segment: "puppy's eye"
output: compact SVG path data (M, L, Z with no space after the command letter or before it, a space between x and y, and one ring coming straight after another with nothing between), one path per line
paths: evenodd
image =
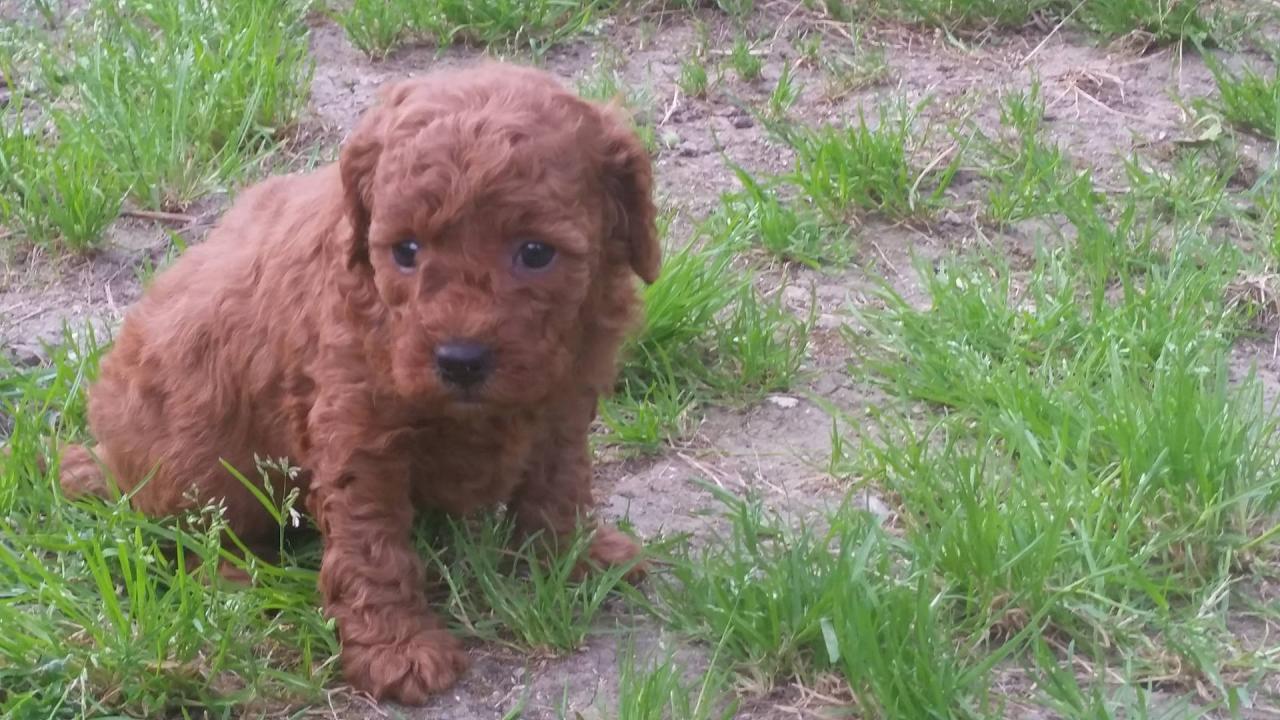
M543 269L550 265L556 255L555 248L545 243L534 241L523 242L515 256L516 265L525 269L534 270Z
M392 256L397 265L404 269L410 269L414 267L416 260L416 256L419 249L419 244L414 240L410 239L399 242L392 247Z

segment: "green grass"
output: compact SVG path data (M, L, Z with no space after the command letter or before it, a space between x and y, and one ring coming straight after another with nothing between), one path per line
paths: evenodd
M363 52L375 58L384 57L393 50L416 36L416 32L430 33L428 28L419 28L421 10L414 5L402 2L379 2L375 0L356 0L347 11L335 14L334 19L343 29L349 41Z
M1014 28L1023 27L1036 13L1054 7L1054 0L1032 0L1028 2L1013 2L1009 0L878 0L871 4L873 9L894 17L906 19L916 22L943 27L953 30L980 30L992 26Z
M797 128L787 131L788 139L796 154L796 167L788 180L804 195L811 198L832 224L843 223L865 212L877 212L894 221L925 217L943 205L944 195L959 165L963 152L952 152L949 159L939 155L934 162L920 163L912 156L930 140L931 127L919 125L925 103L909 106L903 101L880 105L876 112L877 122L871 124L860 109L857 121L846 126L825 126L817 129Z
M790 111L803 94L803 87L794 77L793 65L789 63L784 63L774 87L769 96L765 112L767 118L773 122L779 122L786 119Z
M10 103L10 117L0 116L0 223L14 226L31 243L48 247L63 245L74 250L85 250L95 246L108 226L118 215L126 189L111 160L92 142L86 142L86 131L72 123L63 121L71 133L58 140L48 139L53 134L26 130L17 119L23 115L23 98L20 92ZM86 183L83 178L97 178L96 182Z
M73 120L83 125L108 157L117 158L117 171L141 205L153 208L177 208L210 190L244 178L264 152L269 152L291 130L306 100L312 67L308 56L304 4L290 0L238 0L217 4L201 0L170 0L158 3L100 3L76 44L76 53L82 60L68 78L75 89L81 114Z
M455 625L469 635L526 652L561 654L577 650L593 629L593 625L629 567L618 566L578 579L573 576L576 562L585 555L591 537L580 532L568 544L564 553L549 557L537 544L541 539L533 537L521 543L514 542L510 525L491 515L470 523L448 520L418 535L420 554L429 560L449 595L444 604Z
M1211 151L1190 150L1178 153L1170 168L1161 168L1146 162L1136 154L1125 162L1125 166L1133 197L1152 209L1155 216L1180 226L1207 228L1218 218L1228 214L1229 206L1228 188L1237 170L1235 159L1225 154Z
M672 372L716 386L733 387L742 369L760 359L734 355L709 356L711 350L744 341L732 331L760 315L761 305L750 274L734 264L734 253L721 245L710 242L689 246L674 252L664 266L663 276L644 292L645 322L630 350L634 360L623 367L624 382L662 376ZM766 358L778 357L777 374L783 383L793 377L798 358L794 341L798 341L803 353L803 335L780 337L762 350ZM770 314L775 323L750 329L754 331L796 330L787 314L775 312ZM738 388L745 393L765 393L778 387L765 378L753 388L744 382ZM765 306L778 310L777 304ZM706 355L696 352L700 346Z
M846 265L853 256L854 247L850 228L830 225L817 210L800 200L787 201L781 194L787 192L784 182L759 180L741 168L734 167L734 172L742 186L741 192L722 195L720 208L709 224L727 245L744 250L758 247L779 260L798 263L814 268Z
M1055 201L1074 228L1075 238L1039 253L1030 269L1017 270L995 257L951 260L920 270L931 308L923 311L889 290L881 297L886 309L862 315L864 331L848 335L857 352L854 372L864 372L893 396L937 407L938 419L920 423L886 413L836 465L879 486L900 503L907 540L920 561L941 579L944 594L960 599L965 611L956 622L973 634L1007 634L1032 626L1052 637L1071 639L1089 662L1137 684L1191 670L1222 703L1251 692L1275 663L1258 657L1239 663L1242 639L1226 629L1233 585L1242 581L1275 527L1280 490L1274 409L1265 404L1256 376L1231 381L1230 343L1242 330L1242 317L1227 310L1225 295L1242 261L1237 250L1183 227L1169 240L1138 220L1131 205L1113 217L1099 205L1091 189L1082 186Z
M688 97L702 99L706 99L710 84L710 80L706 66L701 58L691 57L682 62L678 84L682 92Z
M1182 42L1213 42L1225 17L1206 17L1201 0L1034 0L1030 2L1014 2L1010 0L878 0L870 4L870 11L884 17L943 28L950 33L980 34L993 29L1022 29L1039 16L1051 21L1068 20L1108 38L1139 36L1149 43L1159 45ZM847 21L855 16L850 11L856 4L827 1L809 4L823 8L833 18Z
M354 45L371 56L382 57L405 43L431 41L441 48L460 42L512 50L527 49L536 55L585 31L594 19L609 8L609 3L595 0L433 0L418 3L408 0L355 0L349 9L334 16Z
M696 425L699 402L705 395L686 385L685 380L669 363L664 363L649 381L623 380L620 391L600 406L600 419L607 431L605 440L633 452L656 454L669 445L676 445L689 435Z
M1244 211L1238 215L1242 223L1265 250L1262 254L1265 259L1264 266L1273 271L1280 266L1280 168L1272 168L1261 175L1251 188L1244 193L1247 203Z
M882 84L888 79L890 71L882 49L871 49L857 54L838 54L823 56L820 62L823 72L825 97L831 100L837 100L859 91Z
M700 681L690 681L688 671L678 662L670 651L642 666L635 647L629 644L620 654L618 681L618 696L614 713L607 716L623 720L729 720L734 717L738 703L730 698L724 673L713 666L704 672Z
M832 100L839 99L858 91L884 83L890 77L890 69L882 46L865 41L863 29L856 26L848 48L829 48L821 49L815 45L812 50L806 48L805 53L815 59L822 71L825 96Z
M1218 90L1216 109L1230 122L1246 130L1274 140L1280 139L1280 68L1274 69L1270 76L1247 66L1239 73L1232 73L1211 55L1204 54L1206 64L1212 73Z
M727 15L736 22L741 23L754 14L756 7L755 0L713 0L714 6ZM699 0L685 0L686 4L693 8L700 4Z
M742 81L750 82L759 79L763 70L764 61L760 57L753 49L751 44L746 37L740 36L735 42L727 58L727 63Z
M1003 137L997 139L983 138L985 164L981 171L989 186L984 214L986 219L997 226L1005 226L1022 220L1052 214L1057 208L1056 199L1074 184L1087 181L1087 177L1075 173L1066 154L1055 144L1047 143L1042 135L1045 109L1038 81L1034 81L1026 92L1015 91L1004 95L1000 102L1000 124Z
M791 50L795 55L799 64L812 66L818 63L824 51L824 35L818 31L799 32L790 40Z
M740 404L758 400L769 392L787 390L799 376L806 353L810 322L796 317L782 305L782 292L765 295L755 286L753 273L735 263L736 249L721 237L709 233L693 243L668 254L659 280L644 290L645 323L624 350L617 394L606 403L601 418L607 430L606 440L633 451L655 452L664 441L679 440L692 423L691 414L701 405L711 402Z
M911 548L882 530L868 514L843 505L811 525L766 509L757 497L738 498L717 488L707 487L722 503L729 528L698 548L681 550L670 559L668 573L658 582L656 612L668 625L706 643L758 693L791 679L809 683L829 673L841 677L853 691L859 711L871 717L972 717L984 690L985 672L1002 652L977 663L950 633L947 620L953 600L939 595L929 575L902 570L912 562Z
M31 242L83 249L94 247L126 197L148 209L180 209L193 199L249 176L289 133L306 100L311 70L302 3L291 0L234 0L217 4L203 0L165 0L154 2L96 0L52 41L37 38L6 45L0 57L6 76L31 78L28 85L16 88L15 100L0 112L0 145L5 150L0 167L0 221L18 226Z
M1108 37L1119 37L1137 33L1147 37L1152 42L1159 45L1185 41L1205 42L1211 39L1213 29L1210 23L1202 14L1200 0L1087 0L1082 6L1077 16L1082 23L1091 29Z

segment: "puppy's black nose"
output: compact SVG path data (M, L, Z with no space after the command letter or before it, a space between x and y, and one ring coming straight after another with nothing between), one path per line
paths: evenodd
M436 361L439 374L446 383L462 388L469 388L482 382L490 373L492 354L489 348L476 342L456 341L440 344L436 350Z

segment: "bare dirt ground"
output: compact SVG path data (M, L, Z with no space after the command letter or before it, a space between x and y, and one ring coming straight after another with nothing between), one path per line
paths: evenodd
M858 229L859 256L847 270L823 272L778 268L764 276L775 287L789 274L788 303L804 314L812 297L818 304L808 380L794 392L742 409L707 409L688 443L648 460L605 459L597 473L603 514L627 519L647 538L685 531L704 536L711 527L712 498L699 483L710 482L735 491L752 489L789 508L839 501L850 488L825 474L832 418L811 399L819 397L856 417L878 398L846 373L847 352L836 336L848 308L871 301L869 271L883 275L910 300L923 301L910 263L959 249L996 246L1016 257L1027 252L1042 235L1025 225L1001 234L978 223L974 175L963 168L950 192L957 206L926 228L875 223ZM1023 34L956 40L940 33L903 27L880 27L854 45L833 34L823 40L828 53L861 52L867 45L882 48L887 71L879 83L849 92L831 88L822 68L800 62L796 78L805 89L794 113L809 124L847 121L880 97L934 98L925 115L944 123L966 119L994 133L999 93L1041 79L1048 109L1047 131L1078 163L1094 167L1101 188L1124 188L1122 160L1136 148L1167 148L1188 133L1185 103L1211 92L1212 78L1198 57L1171 48L1140 55L1123 44L1107 46L1072 31L1028 28ZM789 149L773 140L738 104L767 98L783 63L801 60L794 41L814 28L792 16L793 8L781 5L764 10L754 21L760 35L774 39L763 47L764 77L746 84L727 71L706 100L684 97L677 87L680 65L697 40L697 27L685 16L609 20L601 37L584 39L549 53L545 66L570 82L585 80L614 62L626 86L644 89L652 104L646 111L663 143L656 160L662 204L678 213L669 242L687 242L694 222L707 215L721 193L737 188L726 158L756 173L781 172L790 166ZM164 259L171 229L198 243L229 200L223 195L205 199L169 223L126 217L113 226L103 250L90 258L56 259L35 254L15 261L0 273L0 345L24 364L41 356L41 343L56 342L64 324L80 329L88 321L107 333L141 292L140 269ZM651 621L613 614L583 650L562 658L530 658L487 647L473 647L474 667L460 684L421 709L377 708L355 703L333 709L342 716L430 718L496 718L523 701L526 718L602 717L599 708L609 708L617 680L618 644L608 625L640 626L652 650L677 644ZM329 159L382 83L439 67L469 62L479 51L408 48L375 63L353 48L336 25L316 17L311 42L317 64L307 118L283 166L299 166L314 154ZM739 718L824 717L821 688L784 687L748 699ZM1277 363L1270 342L1239 348L1240 364L1262 360L1260 372L1271 389L1276 386ZM1015 674L1009 676L1010 718L1035 716L1016 699L1027 691ZM702 19L713 38L732 35L723 17L709 11ZM892 513L877 497L862 499L889 523ZM704 661L702 649L687 646L682 652L693 668ZM953 139L942 137L939 152Z

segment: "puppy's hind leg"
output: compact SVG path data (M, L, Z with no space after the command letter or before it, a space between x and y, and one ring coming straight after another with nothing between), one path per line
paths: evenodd
M266 521L265 511L261 513L262 519L256 522L254 513L233 511L243 506L253 510L252 502L235 502L231 515L233 528L241 539L238 544L226 539L226 547L240 562L233 562L224 557L219 559L218 574L222 579L241 585L251 585L251 578L244 566L247 562L244 554L251 553L261 561L271 564L280 562L279 549L270 531L272 523ZM100 444L94 451L82 445L73 444L63 448L59 471L59 481L64 497L71 500L87 497L96 497L112 503L119 497L120 490L112 487L105 450ZM188 550L183 553L188 570L195 570L201 563L198 555ZM176 507L173 515L180 515L181 509Z
M65 497L72 500L87 496L94 496L108 501L113 499L105 469L105 464L83 445L68 445L63 450L60 465L59 483Z

